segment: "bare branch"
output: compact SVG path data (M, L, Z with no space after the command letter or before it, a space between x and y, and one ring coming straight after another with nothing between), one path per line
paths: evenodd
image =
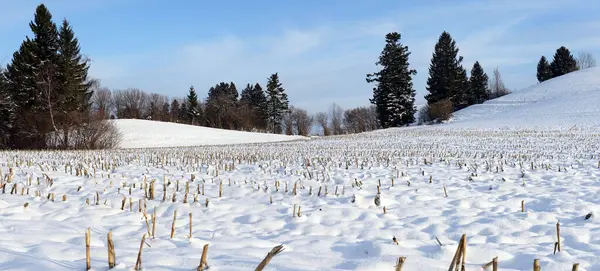
M584 69L596 67L596 61L592 54L587 52L579 52L576 60L577 66L579 70Z

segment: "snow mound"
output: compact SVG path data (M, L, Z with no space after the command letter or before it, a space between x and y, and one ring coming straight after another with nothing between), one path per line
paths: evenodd
M455 112L453 119L448 122L448 127L459 128L549 128L568 129L574 127L600 127L600 72L600 68L591 68L570 73L535 85L499 98Z
M301 136L292 136L229 130L220 129L197 126L175 123L134 119L121 119L119 120L114 120L119 130L122 134L121 148L149 148L172 147L183 147L209 145L223 145L274 142L307 139Z

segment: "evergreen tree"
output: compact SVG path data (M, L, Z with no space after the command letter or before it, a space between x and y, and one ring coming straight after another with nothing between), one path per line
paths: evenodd
M555 53L553 60L551 64L551 69L553 78L572 72L577 70L577 63L574 57L566 47L560 46Z
M38 139L35 148L45 148L47 134L52 131L57 131L55 115L56 106L52 109L53 103L60 107L60 91L57 82L60 84L58 77L60 73L57 68L59 53L59 33L56 25L52 20L52 16L46 6L42 4L36 8L34 19L29 25L34 35L32 51L35 61L33 67L33 75L37 82L37 86L38 96L41 101L37 111L47 117L43 119L39 119L35 122L38 129Z
M69 137L70 130L78 127L88 122L92 105L91 99L93 94L92 87L92 80L89 80L88 73L89 66L87 60L83 58L80 52L79 42L67 20L64 19L59 31L59 40L57 68L57 82L55 103L57 108L55 109L63 132L63 147L68 147Z
M413 87L412 78L417 72L413 69L409 69L409 54L408 47L400 44L401 35L395 31L386 35L386 44L380 55L376 65L383 66L381 70L372 74L367 74L367 83L376 82L377 86L373 88L373 98L369 101L376 106L378 119L383 128L394 127L408 124L414 122L414 116L416 109L414 105L415 98L415 91Z
M258 116L256 123L257 128L263 129L267 128L268 119L267 98L263 89L259 83L256 83L253 88L250 97L250 103L256 108Z
M189 122L193 125L195 125L197 120L199 120L199 119L201 115L200 109L198 103L198 97L195 90L193 86L190 86L189 92L187 96L187 110L188 118Z
M170 116L170 104L167 102L164 102L160 111L160 119L163 121L170 121L171 117Z
M220 83L209 89L208 96L206 102L206 112L208 123L211 127L226 129L232 129L236 128L238 122L237 109L237 99L238 93L234 83L228 83L220 82Z
M227 87L227 94L228 100L233 102L236 101L237 101L239 94L236 85L232 82L230 82Z
M253 112L252 121L254 128L265 129L266 127L267 116L266 115L267 111L266 108L267 104L267 100L264 92L261 87L258 83L254 85L249 84L243 89L241 94L240 103L244 106L249 106Z
M458 56L458 49L455 42L448 32L444 31L440 36L438 41L435 46L435 50L432 57L429 69L429 76L426 89L430 92L425 97L429 105L431 105L439 101L450 99L454 106L454 110L460 109L466 106L467 102L466 100L467 96L468 86L466 71L461 64L463 58Z
M151 119L152 120L159 120L159 116L158 118L159 113L159 109L155 102L151 101L149 106L149 110L147 118Z
M8 87L5 71L0 67L0 149L8 147L11 131L14 106Z
M538 61L537 70L537 78L540 83L550 79L553 77L552 71L550 65L545 57L546 56L541 56L539 63Z
M47 143L46 138L48 133L53 130L52 118L48 118L51 102L56 100L57 96L56 83L58 81L57 70L59 39L57 27L52 21L52 15L42 3L36 8L34 19L29 25L34 35L33 39L26 37L18 51L14 53L12 61L7 67L7 81L9 93L14 104L14 116L10 141L13 148L26 148L41 149L45 148Z
M287 95L284 88L282 87L282 83L280 83L278 73L274 73L269 77L267 85L267 106L268 126L269 130L273 133L282 133L282 121L284 114L288 111L289 107L289 103Z
M179 115L178 114L178 119L180 123L186 123L187 125L189 119L187 103L186 102L182 102L180 106Z
M170 106L170 113L171 121L176 122L178 122L180 119L179 115L180 107L179 102L177 99L173 99Z
M33 42L28 38L21 43L19 50L14 53L11 61L7 66L5 75L6 81L6 86L12 106L12 115L9 116L10 130L9 141L10 143L9 148L25 148L34 144L36 140L37 130L34 121L34 109L38 112L42 102L41 97L38 93L37 88L36 80L33 75L33 69L34 61L32 53Z
M457 70L456 86L453 93L452 98L453 96L452 102L453 101L454 110L459 110L465 108L469 106L469 96L470 88L469 79L467 75L467 70L460 65Z
M208 94L206 101L206 113L209 127L220 128L224 128L225 109L223 105L225 101L223 101L228 89L228 84L222 82L209 89Z
M473 66L471 70L471 75L469 79L469 105L475 104L479 104L489 99L488 81L488 77L478 61L476 61Z

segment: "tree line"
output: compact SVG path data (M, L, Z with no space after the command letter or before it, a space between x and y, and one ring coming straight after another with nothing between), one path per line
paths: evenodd
M148 93L136 88L112 91L107 88L99 88L92 97L94 108L103 118L120 119L144 119L204 126L225 129L281 133L284 116L289 110L289 101L278 75L274 73L268 79L265 91L259 83L248 84L239 92L236 86L233 82L228 83L220 82L208 90L208 97L202 102L194 86L190 86L187 96L182 98L173 98L157 93Z
M92 109L101 119L143 119L186 124L225 129L257 132L280 133L288 135L299 135L306 136L317 133L327 136L370 131L380 128L373 106L360 107L344 110L338 104L333 103L327 112L319 112L313 115L301 108L289 105L287 97L277 74L273 74L269 79L266 92L259 83L247 84L239 94L234 82L227 83L221 82L210 88L206 99L201 101L195 88L191 85L186 97L178 98L156 93L148 93L136 88L113 90L100 86L99 81L94 81L94 93L92 97ZM321 132L315 132L313 128L317 128Z
M415 123L430 123L448 120L455 111L508 94L510 90L505 86L497 66L490 79L479 62L475 61L469 72L464 68L457 43L445 30L435 44L428 71L426 105L418 110L415 106L415 90L411 79L418 72L410 67L408 46L402 44L400 32L392 32L385 35L385 44L375 64L380 70L366 75L366 81L374 84L370 105L345 110L333 102L328 111L310 114L305 110L291 105L278 73L271 74L264 83L247 83L241 90L232 82L221 82L208 89L206 99L200 99L194 86L190 86L185 97L171 97L134 88L111 90L101 86L100 80L88 76L90 60L81 55L79 41L66 18L59 27L52 20L52 15L42 3L36 8L33 20L28 24L33 35L25 38L5 68L0 68L0 148L33 149L56 148L109 148L118 145L119 134L115 124L108 119L146 119L181 123L225 129L307 136L313 133L316 127L324 136L365 132L383 128L403 126ZM537 77L540 82L577 70L596 66L595 60L590 54L582 53L576 59L565 46L558 48L551 63L542 55L537 68Z
M415 91L412 81L412 77L417 74L416 70L410 68L408 47L402 44L400 33L394 32L388 33L385 37L385 45L376 63L380 67L379 71L367 75L366 79L368 83L374 83L373 95L370 101L376 108L376 115L380 126L384 128L403 126L415 123L427 123L444 121L450 118L455 111L496 98L509 94L511 91L505 86L497 66L493 72L492 78L489 78L478 61L474 62L469 75L462 64L463 57L459 55L459 49L455 41L448 32L444 31L440 36L434 48L428 71L429 75L426 84L427 93L425 97L427 104L417 112L415 105ZM556 50L552 63L548 63L543 55L539 61L537 75L540 82L580 69L593 67L597 64L590 53L581 53L577 59L573 57L567 48L563 46Z
M462 64L463 57L459 55L459 50L455 41L448 32L444 31L437 40L429 67L429 76L426 83L426 89L428 93L425 97L427 104L417 115L417 109L414 104L416 91L413 86L412 77L417 74L416 70L410 68L408 46L401 44L401 34L396 32L388 33L385 37L385 45L375 65L382 67L379 71L367 75L366 81L375 84L371 101L376 107L378 121L383 128L405 126L416 122L418 116L418 122L441 121L449 118L451 113L469 106L482 103L490 99L506 95L511 92L505 87L497 67L494 71L494 76L491 82L479 62L475 61L469 75Z
M549 63L545 56L541 56L537 66L537 78L540 83L556 77L564 75L578 70L596 67L596 62L594 58L590 53L584 52L580 52L577 58L574 57L568 48L562 46L556 50L551 63Z

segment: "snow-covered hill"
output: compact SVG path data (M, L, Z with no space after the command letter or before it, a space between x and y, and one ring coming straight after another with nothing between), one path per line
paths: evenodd
M115 120L118 128L123 136L121 144L121 148L142 148L165 147L179 147L209 145L244 144L247 143L257 143L287 141L294 140L305 139L305 137L280 135L227 130L211 128L174 123L134 119L124 119L120 120Z
M573 127L600 127L600 68L590 68L561 76L493 100L488 101L483 104L471 106L454 114L454 118L445 126L453 128L540 128L556 128L567 129Z

